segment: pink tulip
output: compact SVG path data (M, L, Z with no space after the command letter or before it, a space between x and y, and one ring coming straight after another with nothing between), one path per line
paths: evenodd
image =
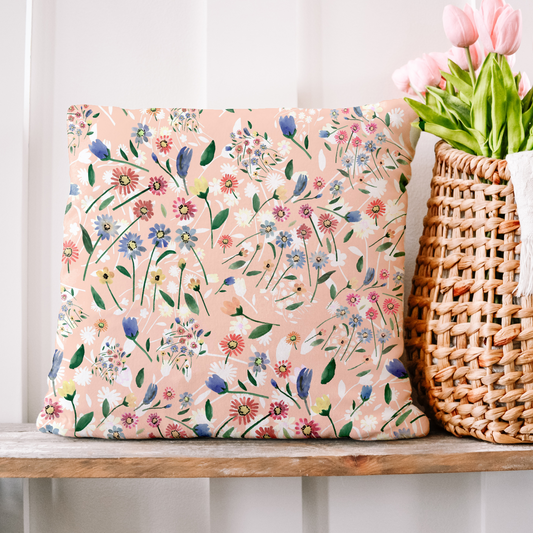
M418 58L408 62L407 67L411 87L420 93L425 93L427 86L431 86L438 87L441 81L441 74L437 62L427 54L424 54L422 58Z
M416 94L413 90L410 85L408 70L406 64L394 71L392 75L392 79L397 88L401 91L405 93L412 94Z
M448 5L444 8L443 17L443 23L446 36L455 47L465 48L474 44L478 38L478 33L475 26L467 13L456 6Z
M519 96L522 99L528 93L531 88L531 83L526 73L522 72L518 90Z
M447 54L446 53L436 52L432 52L428 54L437 64L440 70L449 73L448 58Z
M452 47L447 53L447 57L457 64L461 69L465 70L469 69L467 57L465 48ZM469 47L470 51L474 70L477 70L481 64L484 58L483 50L476 44Z
M522 29L522 16L520 10L514 10L511 6L507 5L501 0L483 0L480 11L475 13L476 24L480 39L484 47L487 52L494 52L503 55L512 55L517 51L521 43Z

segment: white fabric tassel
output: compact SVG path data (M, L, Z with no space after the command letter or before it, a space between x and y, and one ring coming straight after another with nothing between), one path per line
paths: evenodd
M507 155L506 159L507 163L507 167L510 173L514 191L515 202L517 206L517 212L520 223L521 237L520 272L520 276L518 285L515 291L517 296L528 296L533 295L533 151L526 151Z

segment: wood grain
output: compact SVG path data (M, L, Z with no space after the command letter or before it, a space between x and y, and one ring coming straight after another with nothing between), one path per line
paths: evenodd
M13 478L206 478L231 477L356 476L371 475L533 470L533 445L496 445L469 438L460 439L446 433L436 432L423 439L365 442L343 440L305 441L220 440L200 439L177 441L155 440L123 441L76 439L39 433L33 424L0 424L0 477Z

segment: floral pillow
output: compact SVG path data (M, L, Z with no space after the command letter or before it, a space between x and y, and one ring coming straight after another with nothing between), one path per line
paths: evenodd
M403 347L404 237L410 164L414 154L410 123L415 114L401 99L367 106L333 109L206 110L181 108L132 110L90 105L71 106L66 114L71 183L64 223L60 303L55 352L48 377L49 389L36 424L41 431L76 437L125 438L314 438L393 439L427 435L428 419L411 403L411 386L401 358Z

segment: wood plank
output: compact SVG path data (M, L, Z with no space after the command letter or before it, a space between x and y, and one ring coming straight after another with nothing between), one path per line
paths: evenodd
M533 470L533 445L495 445L468 438L460 439L437 431L427 438L411 440L364 442L342 440L306 441L295 440L281 441L222 440L198 439L179 441L153 440L145 441L114 441L65 438L37 432L32 424L0 424L0 477L57 478L178 478L340 476L498 471Z

